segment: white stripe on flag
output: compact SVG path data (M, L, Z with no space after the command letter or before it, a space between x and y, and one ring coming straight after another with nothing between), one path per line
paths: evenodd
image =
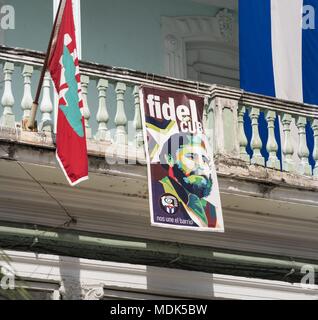
M272 49L274 75L275 89L277 98L286 99L299 102L303 102L302 77L302 14L303 0L271 0L271 15Z
M302 20L303 0L271 0L271 24L272 46L273 67L274 75L275 90L277 98L299 102L303 103L302 66ZM294 150L293 158L296 168L300 161L297 154L298 130L293 119L290 129L291 129L290 135ZM285 140L281 119L279 119L280 127L281 145L284 146ZM283 153L282 158L284 159Z

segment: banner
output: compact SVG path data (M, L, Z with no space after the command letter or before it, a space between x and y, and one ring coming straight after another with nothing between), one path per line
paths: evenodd
M79 64L76 47L75 31L72 7L72 0L66 0L64 9L62 12L61 20L56 38L56 43L50 57L49 64L49 70L56 89L59 96L59 103L57 124L56 145L56 157L69 183L73 186L82 181L88 179L88 165L86 139L84 121L81 110L83 107L83 103L81 95L81 88L79 68Z
M203 127L204 98L199 96L147 87L142 87L140 91L144 135L148 172L148 181L151 222L152 226L158 226L177 229L224 232L222 212L217 177L213 162L212 151Z

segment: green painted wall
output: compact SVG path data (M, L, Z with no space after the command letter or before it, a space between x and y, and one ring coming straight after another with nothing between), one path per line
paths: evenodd
M82 35L82 55L84 60L117 66L126 67L153 73L162 73L163 67L163 62L160 25L162 16L199 15L214 16L217 10L213 7L196 3L190 0L81 0ZM5 30L5 42L7 46L28 48L35 50L46 51L53 20L53 0L6 0L5 3L11 5L15 8L15 30Z
M82 13L82 51L83 59L93 61L104 64L130 68L142 71L161 74L163 70L163 59L161 43L161 34L160 25L162 16L201 15L214 16L217 10L213 7L192 2L191 0L107 0L103 1L81 1Z
M5 44L8 46L24 48L35 50L46 51L53 22L53 0L5 0L5 4L12 5L15 9L15 30L5 30Z

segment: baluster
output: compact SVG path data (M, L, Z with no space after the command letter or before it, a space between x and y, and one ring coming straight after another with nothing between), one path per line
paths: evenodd
M238 110L238 122L239 140L240 158L245 161L248 162L250 162L250 158L246 151L246 149L248 142L244 129L244 115L246 112L246 107L244 106L240 106Z
M137 147L141 147L143 144L143 140L142 123L141 118L140 101L139 90L139 86L135 86L133 91L134 99L135 111L134 120L133 122L136 134L135 136L136 146Z
M305 117L298 117L296 125L297 125L298 130L299 140L298 155L300 159L300 163L298 167L298 172L301 174L307 175L311 175L311 167L308 160L309 155L309 151L307 146L306 137L306 124L307 122Z
M42 117L41 122L39 126L39 131L48 132L52 132L53 130L53 126L51 116L51 114L53 110L53 106L50 95L50 76L49 72L46 72L43 83L43 90L42 99L40 105L40 110L42 114Z
M30 116L30 111L32 107L33 101L31 90L31 79L33 72L33 66L27 65L25 65L23 69L22 75L24 79L24 92L23 97L21 102L21 106L23 111L23 124Z
M318 119L316 119L312 121L312 127L314 134L314 144L313 157L315 161L315 166L313 171L313 175L317 177L318 177Z
M89 81L90 81L89 77L82 74L81 79L82 96L83 102L83 112L85 127L86 137L87 139L91 139L92 138L92 134L90 126L89 127L90 112L88 104L88 97L87 99Z
M3 69L4 75L4 84L5 82L4 90L1 102L4 109L3 114L1 118L0 125L4 127L16 128L15 127L15 117L12 109L14 105L14 99L12 91L12 74L14 70L14 64L12 63L6 62Z
M250 116L252 123L252 136L251 145L253 152L253 156L250 163L265 166L265 160L261 154L262 142L259 135L258 125L258 121L260 114L260 110L257 108L253 107L250 111Z
M280 169L280 163L277 157L278 145L275 138L275 133L274 129L275 125L276 113L275 111L266 111L265 116L266 114L266 119L268 123L268 141L266 147L267 150L269 154L269 158L267 162L267 167L276 169Z
M127 119L125 114L124 103L124 96L126 89L126 84L124 83L118 82L115 89L117 97L117 112L115 117L116 131L116 143L119 144L126 144L127 142L127 138L126 131L125 127L127 123Z
M289 172L295 172L295 163L293 159L294 152L294 148L291 137L291 128L292 116L289 114L283 113L282 118L283 129L284 135L284 144L282 149L283 155L283 170Z
M110 133L107 127L108 119L109 121L109 116L107 110L106 99L106 95L108 87L108 80L102 79L101 78L98 82L97 87L99 95L99 107L96 118L99 125L98 126L98 130L96 136L95 134L95 139L99 141L109 141L111 140L110 135Z

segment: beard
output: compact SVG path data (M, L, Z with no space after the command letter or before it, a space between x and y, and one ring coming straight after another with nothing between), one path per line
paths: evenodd
M173 170L174 174L178 182L189 192L196 195L200 198L203 198L209 196L211 192L213 183L212 184L212 180L211 173L209 176L196 174L196 172L191 172L189 176L186 176L183 171L179 169L177 165L176 164L173 168Z

